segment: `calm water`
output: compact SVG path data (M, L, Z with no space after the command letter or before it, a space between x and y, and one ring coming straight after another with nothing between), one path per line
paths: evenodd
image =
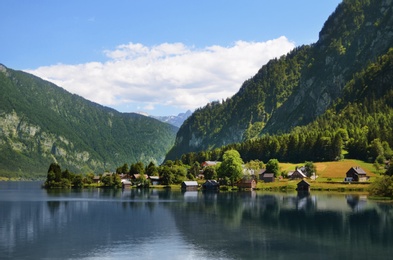
M299 197L295 194L284 194L251 192L231 193L169 192L160 190L140 191L135 190L119 191L97 189L78 191L59 191L51 192L40 189L40 182L0 182L0 259L183 259L360 259L393 259L393 204L370 202L365 197L352 195L313 194L306 197Z

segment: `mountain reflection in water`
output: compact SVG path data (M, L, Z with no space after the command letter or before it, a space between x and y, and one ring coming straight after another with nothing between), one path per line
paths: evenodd
M326 193L304 195L275 193L249 192L175 192L163 190L129 190L121 191L98 189L75 191L47 191L32 187L38 183L18 183L11 185L0 182L0 259L38 258L97 259L258 259L266 258L271 259L283 258L301 259L314 257L320 259L375 259L388 259L392 251L391 246L393 239L393 204L371 202L361 195L333 195Z

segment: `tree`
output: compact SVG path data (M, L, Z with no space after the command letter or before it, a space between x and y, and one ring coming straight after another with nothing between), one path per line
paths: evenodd
M311 177L314 173L315 176L317 172L316 166L312 163L314 162L309 161L305 163L305 173L307 177Z
M249 169L257 170L262 169L264 165L262 161L256 160L253 160L249 161L247 164L246 162L246 167Z
M116 188L121 188L122 186L122 184L120 176L116 174L114 174L112 175L113 179L113 187Z
M185 167L181 166L176 166L173 168L174 174L174 178L173 182L176 183L181 183L186 180L187 171Z
M214 166L207 166L204 170L203 172L204 176L205 179L208 180L213 180L217 179L217 174L216 170Z
M145 173L149 176L158 176L158 169L154 163L152 162L150 162L145 171Z
M385 175L392 177L393 175L393 164L390 164L388 168L385 173Z
M382 144L384 152L384 157L388 160L390 160L393 156L393 151L390 147L388 142L387 141L383 141Z
M279 161L276 159L271 159L267 162L266 167L266 172L270 173L274 173L274 176L277 177L279 173L280 170L279 165Z
M235 183L241 179L242 175L242 167L243 161L240 156L239 152L235 150L229 150L224 153L223 157L223 161L219 166L217 170L218 176L218 177L223 178L228 177L230 180L232 186L234 186L234 182Z
M148 188L150 184L150 181L146 178L145 174L140 174L136 181L136 185L141 188Z
M83 180L84 183L89 184L93 183L94 175L94 173L88 173Z
M167 166L163 166L162 168L161 166L159 173L162 180L162 183L165 185L169 185L173 183L174 175L171 169Z
M66 170L62 172L62 177L63 179L67 179L70 180L71 178L71 174L68 170L67 168Z
M383 162L385 160L384 155L384 149L380 140L381 139L375 138L370 144L368 148L369 156L372 161L375 161L378 157L382 158L377 162L379 163Z
M57 163L51 163L49 169L48 168L48 173L52 172L54 173L54 177L53 181L58 182L60 182L62 177L62 173L61 168ZM51 176L52 178L52 175Z
M122 166L117 168L116 171L117 174L123 174L121 173L125 174L129 172L128 164L126 163Z
M82 174L78 174L76 175L75 176L73 182L72 181L73 186L79 188L83 187L83 179Z
M106 174L108 175L102 176L101 181L103 185L103 186L108 187L114 186L113 185L113 179L111 175L110 174Z
M142 162L138 162L134 164L131 164L130 169L130 174L144 174L145 172L145 168L143 163Z
M378 177L374 182L373 181L370 185L369 189L370 195L375 196L384 197L388 197L392 198L393 196L393 177L389 176Z

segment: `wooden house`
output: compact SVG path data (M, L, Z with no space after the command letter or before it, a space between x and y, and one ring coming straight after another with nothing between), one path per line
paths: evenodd
M95 183L100 183L100 176L96 176L98 175L94 176L92 180L94 184Z
M202 186L203 190L219 190L219 186L220 186L218 182L215 180L207 180Z
M298 168L296 168L296 170L292 172L288 173L288 178L293 180L296 179L300 179L307 178L307 177L303 171Z
M197 181L183 181L181 185L181 189L187 191L191 191L195 190L194 191L198 190L198 185Z
M299 192L309 192L310 190L310 185L307 181L303 180L301 180L297 185L297 189L295 189Z
M261 175L260 176L260 180L264 181L265 183L274 182L275 180L274 173L265 173Z
M263 180L263 176L266 172L266 169L259 169L256 174L257 175L259 180Z
M353 167L352 167L347 171L346 176L346 180L350 180L360 182L368 181L369 179L369 178L366 173L361 167L357 166Z
M149 176L150 181L152 185L159 185L161 184L161 180L159 176Z
M122 179L121 181L122 185L122 189L129 188L130 188L132 184L131 181L130 181L126 179Z
M240 189L255 189L256 187L256 182L254 178L245 178L241 179L237 184L237 187Z

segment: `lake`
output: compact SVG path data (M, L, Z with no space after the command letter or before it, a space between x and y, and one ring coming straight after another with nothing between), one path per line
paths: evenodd
M392 259L393 248L393 205L389 203L380 203L368 200L364 195L348 194L311 193L307 196L299 196L295 193L250 192L224 192L216 193L168 191L164 190L131 190L119 191L102 189L64 190L48 191L40 188L41 182L0 182L0 259L262 259Z

